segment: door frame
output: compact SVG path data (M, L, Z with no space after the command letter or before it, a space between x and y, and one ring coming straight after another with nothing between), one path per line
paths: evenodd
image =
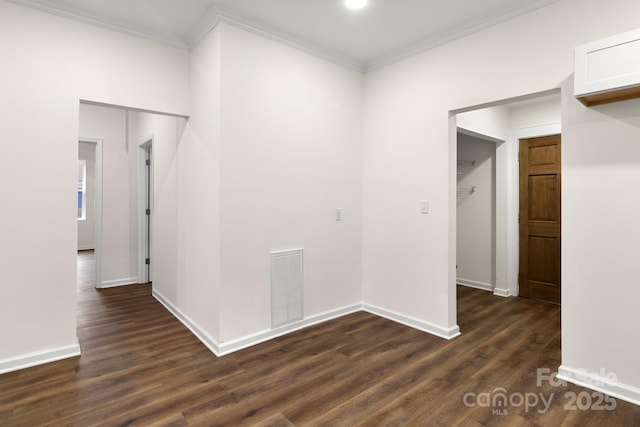
M138 141L137 162L137 201L138 205L137 212L137 262L138 284L147 283L152 279L153 275L151 274L152 264L150 264L148 269L145 261L147 257L147 242L148 246L149 258L153 261L153 256L152 233L147 233L146 220L146 199L148 194L151 206L154 207L153 193L154 195L154 172L152 159L150 166L150 176L149 185L147 188L146 161L146 152L151 149L151 159L153 155L154 133ZM149 230L153 230L153 209L149 219Z
M98 138L78 137L78 144L84 143L93 145L95 150L94 189L94 252L95 274L95 288L102 288L102 274L103 218L103 139Z

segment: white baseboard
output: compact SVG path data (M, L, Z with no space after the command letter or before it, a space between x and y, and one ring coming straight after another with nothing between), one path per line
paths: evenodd
M306 318L300 321L279 327L279 328L267 330L245 337L227 342L222 342L220 346L220 355L224 355L279 337L301 329L333 319L357 312L362 310L362 304L356 304L344 307L319 314Z
M470 280L461 278L456 278L457 285L458 284L463 285L465 286L483 290L493 292L494 290L494 285L487 283Z
M217 356L220 357L251 346L259 344L306 327L362 310L359 304L335 310L310 317L298 322L283 326L276 329L268 330L226 342L219 342L209 335L206 331L174 305L158 291L154 289L152 292L153 296L162 304L182 323L212 352Z
M376 315L431 334L446 339L452 339L460 335L460 330L458 325L450 328L447 328L427 322L407 316L388 310L368 304L363 304L363 310Z
M501 289L496 287L496 288L493 289L493 293L495 296L506 297L504 298L509 297L511 296L510 291L509 289Z
M100 286L97 287L99 288L110 288L114 287L130 285L134 284L138 284L138 280L136 276L131 278L119 279L117 280L103 281Z
M80 356L81 352L78 342L76 340L76 343L72 345L44 350L25 354L10 358L0 360L0 374L11 372L60 360L73 357Z
M78 251L91 250L95 250L95 249L94 245L78 245L77 249Z
M640 389L618 382L606 377L601 373L590 373L582 369L577 369L562 365L558 369L557 378L577 385L585 387L590 389L631 403L636 405L640 405Z
M212 337L202 328L179 309L158 291L153 288L152 293L153 297L157 300L200 340L207 348L217 356L221 356L220 346L216 340Z
M204 345L218 357L226 355L314 325L360 311L364 311L446 339L451 339L460 335L459 327L446 328L396 313L370 305L358 303L308 317L302 320L274 329L270 329L229 341L223 341L219 342L208 334L204 329L175 306L157 290L153 288L152 295L157 300L194 334Z

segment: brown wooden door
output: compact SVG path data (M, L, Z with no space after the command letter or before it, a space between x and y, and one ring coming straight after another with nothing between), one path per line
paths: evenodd
M561 244L561 135L520 140L520 232L520 259L519 292L521 296L560 304L561 276L560 252Z

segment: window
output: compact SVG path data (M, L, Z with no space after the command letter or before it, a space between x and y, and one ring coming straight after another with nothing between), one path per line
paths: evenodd
M78 169L77 198L77 216L78 220L86 220L86 160L79 160Z

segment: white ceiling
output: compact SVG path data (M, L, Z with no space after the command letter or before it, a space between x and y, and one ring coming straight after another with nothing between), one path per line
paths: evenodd
M231 21L246 28L299 46L325 57L356 69L371 69L428 48L433 47L478 30L547 5L558 0L369 0L369 7L359 11L349 11L343 5L343 0L9 0L16 3L106 27L159 40L169 44L186 48L193 47L218 21Z

